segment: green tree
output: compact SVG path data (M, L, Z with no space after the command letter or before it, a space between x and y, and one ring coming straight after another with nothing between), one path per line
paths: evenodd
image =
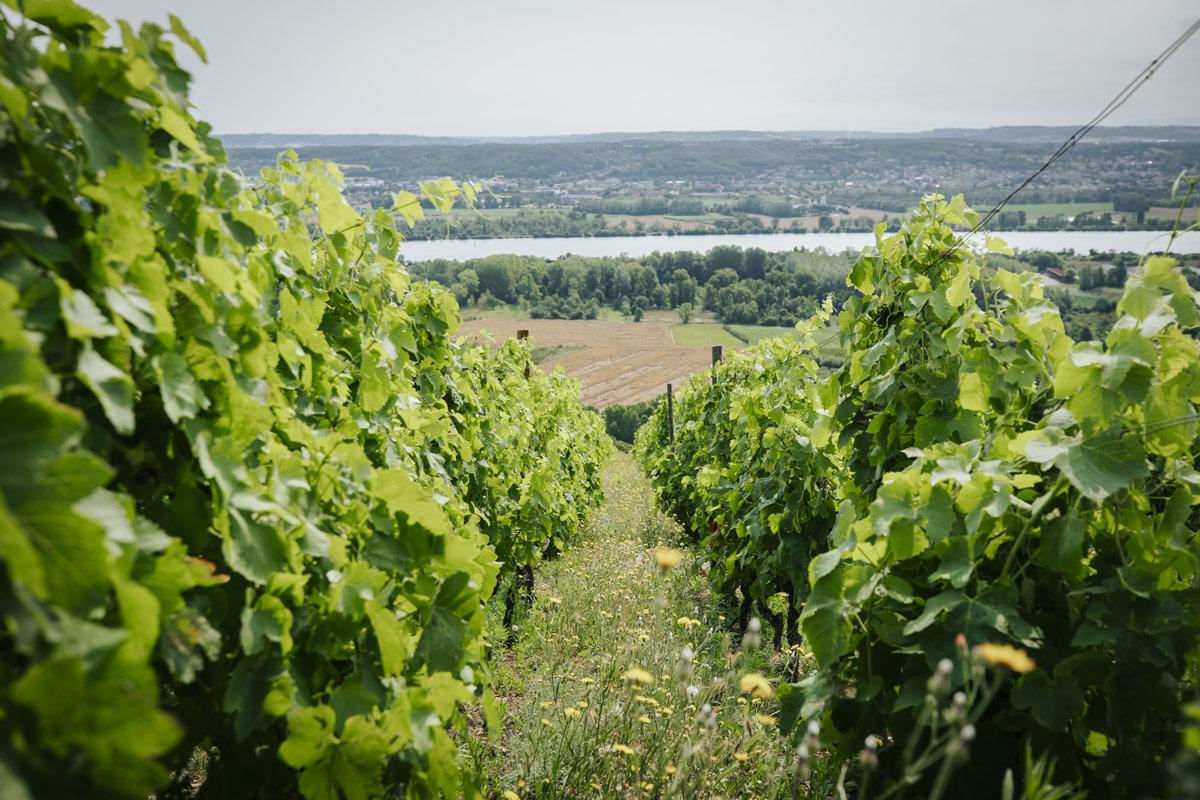
M479 292L479 277L475 270L467 268L458 272L456 278L456 282L462 285L466 297L468 302L476 297Z

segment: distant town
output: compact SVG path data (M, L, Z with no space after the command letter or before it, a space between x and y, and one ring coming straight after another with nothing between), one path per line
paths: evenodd
M325 158L343 166L347 197L360 209L390 205L392 194L442 176L482 182L486 187L473 211L455 212L452 226L434 216L411 232L411 238L680 233L728 233L868 230L905 212L925 193L962 194L978 208L995 202L1046 158L1063 128L1030 128L931 131L925 134L799 133L620 134L517 140L459 140L372 136L312 137L263 134L228 137L230 162L251 177L274 160L278 147L295 146L302 158ZM1177 209L1171 202L1171 185L1179 173L1200 161L1200 128L1113 128L1076 148L1026 192L998 223L1007 230L1113 230L1168 227Z

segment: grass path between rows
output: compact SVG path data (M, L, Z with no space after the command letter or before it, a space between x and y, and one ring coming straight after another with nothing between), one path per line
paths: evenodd
M704 567L681 541L680 529L655 510L651 489L631 457L617 452L606 470L606 503L593 514L589 533L559 558L546 562L537 574L534 604L519 623L518 639L511 650L498 650L493 659L494 686L504 712L504 733L495 742L473 739L469 754L484 781L485 796L503 798L769 798L827 796L828 776L799 758L795 745L777 731L778 708L772 689L796 656L770 652L768 633L740 635L728 630L727 613L707 591ZM683 558L670 570L658 566L657 546L676 547Z

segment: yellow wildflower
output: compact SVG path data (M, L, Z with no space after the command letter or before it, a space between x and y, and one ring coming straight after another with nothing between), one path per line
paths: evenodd
M541 718L541 720L540 720L543 725L548 727L552 725L551 721L549 719L545 718Z
M646 715L642 715L639 717L639 721L644 724L650 724L652 721L650 717Z
M740 751L734 753L735 760L741 763L745 763L749 758L749 754Z
M610 747L612 751L621 753L627 755L634 755L636 751L624 744L615 744Z
M777 722L775 718L769 715L761 714L756 714L755 718L759 723L765 727L769 727L774 726Z
M520 796L515 792L511 790L505 790L501 796L506 800L521 800Z
M642 784L643 791L651 792L654 788L654 784L650 782L646 782Z
M557 597L548 597L547 602L553 605L558 605L562 603L561 598Z
M665 775L668 776L674 775L676 771L676 767L672 764L668 764L665 769Z
M680 551L668 547L658 546L655 551L655 557L660 569L667 570L677 566L684 556Z
M977 646L974 651L976 657L991 665L1003 666L1014 672L1022 674L1029 672L1035 668L1036 664L1024 650L1005 644L984 643Z
M756 673L748 673L743 675L740 681L740 690L744 693L751 693L755 698L766 699L773 697L773 690L769 681L763 675Z
M639 668L630 668L621 675L623 679L632 683L639 683L648 685L654 683L654 678L651 674L644 670Z
M582 716L582 712L575 708L566 708L563 712L565 716L569 718L574 719L578 718Z

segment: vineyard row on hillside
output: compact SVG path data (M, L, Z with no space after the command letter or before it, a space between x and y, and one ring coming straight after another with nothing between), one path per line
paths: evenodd
M863 766L859 788L918 786L920 796L1000 795L1006 772L1024 776L1027 752L1054 762L1058 778L1080 784L1092 798L1162 797L1199 773L1196 688L1200 649L1200 474L1196 471L1200 392L1200 306L1179 265L1169 257L1151 257L1127 280L1114 327L1103 342L1071 340L1037 276L992 268L970 249L957 247L955 227L973 225L977 217L963 201L928 197L895 235L884 236L856 262L849 279L856 291L836 319L845 364L823 376L812 357L829 310L801 326L800 341L771 340L736 354L682 388L671 418L664 404L639 433L637 449L663 506L679 519L706 553L715 589L743 598L743 614L787 605L775 623L791 640L801 634L815 661L815 671L780 691L784 727L815 723L838 759Z
M188 75L176 64L175 42L205 54L180 23L112 31L120 46L106 45L106 23L69 1L13 3L0 18L0 435L0 790L4 797L144 797L203 774L209 796L344 798L473 794L474 776L459 774L455 730L466 731L466 705L498 726L485 664L484 611L499 579L568 544L601 496L600 469L610 447L600 416L580 405L574 381L531 369L528 345L512 341L497 350L456 342L457 304L446 291L411 280L397 260L400 240L392 214L419 215L421 197L400 194L394 208L359 217L343 198L338 168L285 155L251 184L224 168L221 146L188 112ZM423 199L445 209L473 188L442 181L423 187Z

